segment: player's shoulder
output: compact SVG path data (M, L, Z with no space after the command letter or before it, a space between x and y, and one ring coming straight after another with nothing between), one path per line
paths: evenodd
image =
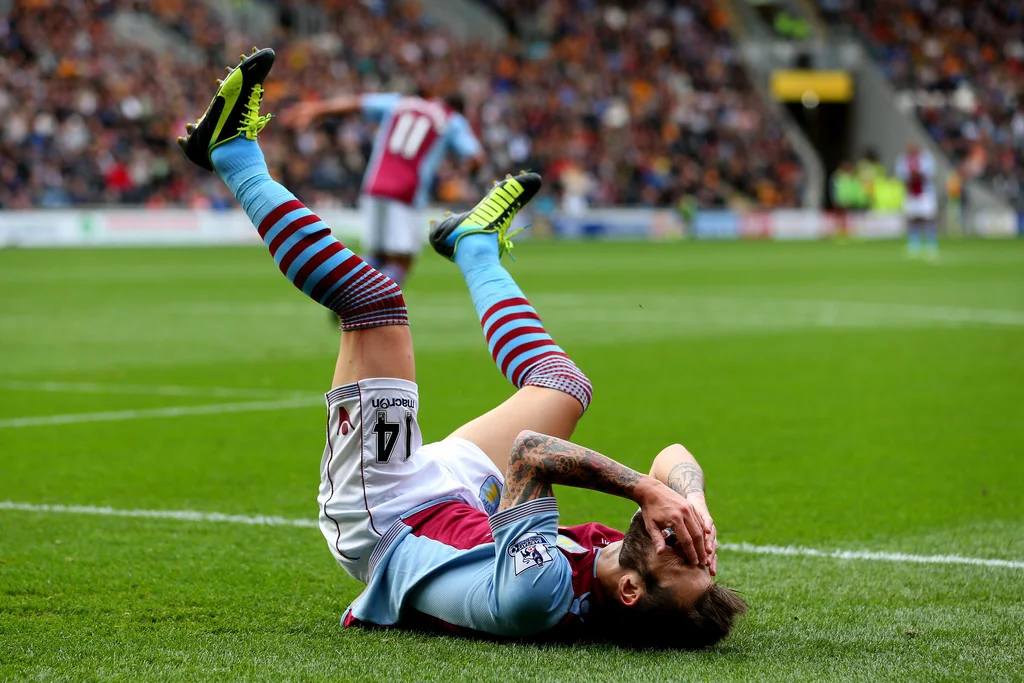
M535 532L524 532L497 549L496 583L493 602L497 619L511 625L522 635L532 635L552 628L566 615L574 597L572 580L573 567L567 558L557 550L553 539Z
M559 535L588 550L595 548L601 548L624 538L624 533L619 530L597 522L591 522L584 524L566 527L559 527Z
M448 106L442 99L432 98L426 98L416 95L404 95L398 100L395 108L396 112L409 111L426 116L433 124L435 129L441 131L450 128L452 123L464 117Z

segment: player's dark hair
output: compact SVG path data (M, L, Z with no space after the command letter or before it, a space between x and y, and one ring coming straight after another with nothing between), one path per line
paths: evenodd
M731 630L737 617L747 613L747 604L736 591L717 584L713 585L698 598L692 606L681 608L672 591L660 585L650 568L649 559L653 550L653 545L641 515L639 511L634 517L623 540L619 555L619 565L638 572L646 585L644 595L631 606L627 607L612 599L596 620L597 635L603 639L634 648L697 649L712 646L726 637Z
M465 114L465 100L461 93L453 92L446 95L443 100L448 107L459 114Z

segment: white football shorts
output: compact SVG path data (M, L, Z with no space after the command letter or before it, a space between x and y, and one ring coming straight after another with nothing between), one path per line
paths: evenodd
M425 503L445 497L457 497L490 515L496 510L504 476L478 446L466 440L452 437L424 446L417 416L419 400L416 383L394 378L373 378L335 388L326 394L328 409L327 437L321 467L319 526L335 558L350 575L364 583L368 580L370 555L378 541L402 515Z
M935 220L937 213L937 198L935 194L926 192L920 195L914 196L907 196L904 205L904 214L908 219Z
M408 255L417 255L421 251L427 226L421 219L420 212L411 206L396 200L376 197L364 194L360 199L360 207L362 214L363 232L361 245L363 253L386 253Z

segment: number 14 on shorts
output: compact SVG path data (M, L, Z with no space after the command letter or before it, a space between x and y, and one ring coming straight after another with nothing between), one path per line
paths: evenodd
M390 422L387 409L377 409L375 422L372 430L376 437L376 461L380 464L385 464L389 462L398 443L403 429L403 425L401 421ZM405 456L406 461L411 455L412 447L413 414L407 408L404 412L404 428Z

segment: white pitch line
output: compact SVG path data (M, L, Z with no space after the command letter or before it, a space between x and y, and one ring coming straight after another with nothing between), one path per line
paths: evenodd
M0 510L6 510L45 513L65 513L72 514L173 520L195 522L217 522L243 524L259 526L283 526L313 528L318 526L317 521L302 519L290 519L277 516L253 516L203 512L187 510L166 510L122 509L107 507L68 505L45 505L20 503L9 501L0 501Z
M673 292L623 291L599 295L545 291L531 293L531 300L546 316L563 323L602 323L621 319L624 314L660 324L658 317L665 314L680 318L687 326L699 322L728 323L738 318L753 326L818 327L851 326L843 322L848 320L857 326L901 325L916 326L924 324L970 326L1024 326L1024 310L979 308L964 306L828 299L811 299L702 294L682 290ZM410 309L419 326L435 324L446 328L455 320L473 320L472 310L464 295L451 296L441 294L423 298L412 303ZM207 302L188 306L189 312L194 314L257 316L307 316L307 308L302 302L240 305L236 302Z
M259 526L281 526L305 528L318 528L318 523L311 519L294 519L275 516L253 516L183 510L152 510L70 505L55 505L20 503L11 501L0 501L0 510L46 513L59 513L136 518L165 519L192 522L211 522L232 523ZM1024 561L968 557L957 555L923 555L861 550L825 550L796 546L757 545L743 542L738 543L722 542L719 549L742 553L784 556L799 556L856 561L874 561L919 564L954 565L967 565L1024 570Z
M630 309L640 305L649 310L660 309L685 312L710 307L713 312L722 307L733 307L726 315L747 312L761 312L774 316L796 315L802 320L810 319L813 323L823 314L840 317L853 317L863 320L876 321L931 322L951 324L1024 326L1024 311L1011 309L992 309L957 306L827 299L773 298L760 298L755 296L697 295L682 291L677 293L623 292L602 295L601 302L605 309L611 304ZM539 307L565 307L582 315L603 309L580 306L580 296L562 293L532 295Z
M307 392L272 390L245 389L218 387L198 387L163 385L128 385L81 382L0 380L0 390L21 391L33 391L59 393L137 394L146 395L211 397L228 398L283 398L299 396Z
M133 420L137 419L174 417L292 409L322 404L324 399L320 396L315 397L295 398L273 401L252 401L191 406L182 406L147 409L37 416L0 419L0 429L20 428L42 426Z
M720 549L746 553L783 556L801 556L848 560L874 561L904 563L953 565L969 565L1018 569L1024 569L1024 561L968 557L957 555L924 555L862 550L825 550L796 546L757 545L744 542L738 543L723 542L718 545Z

